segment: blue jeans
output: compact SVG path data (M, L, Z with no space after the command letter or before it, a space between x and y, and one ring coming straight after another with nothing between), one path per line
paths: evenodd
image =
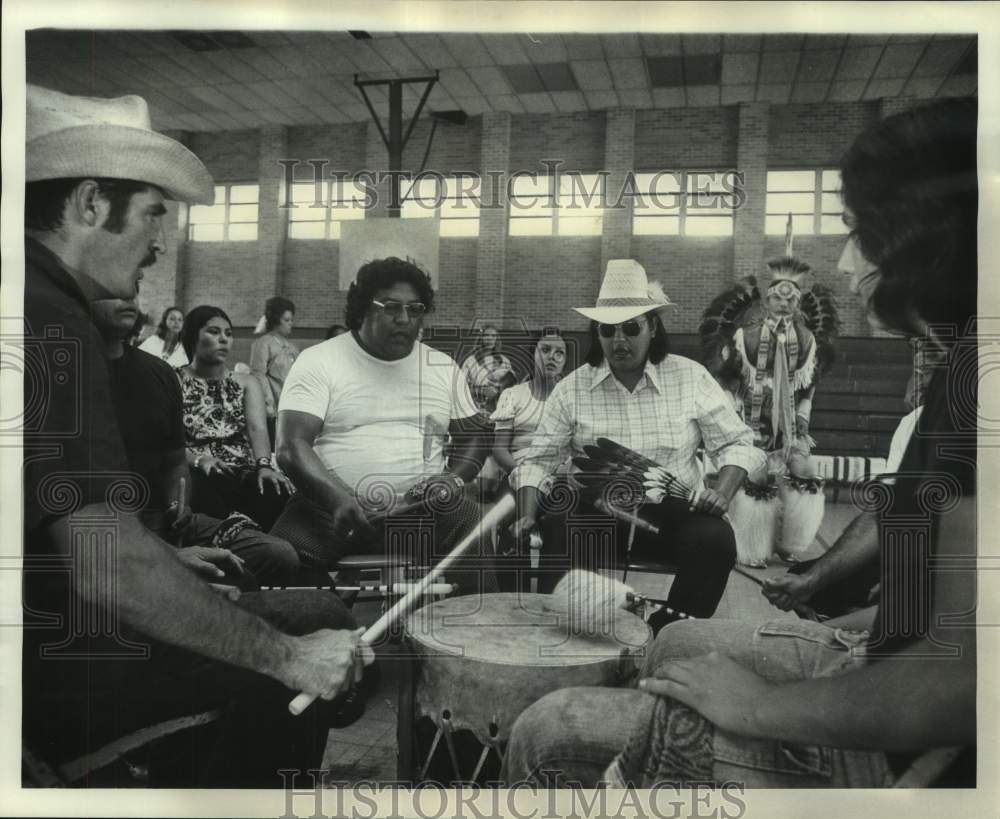
M624 748L634 731L650 722L655 696L633 689L571 688L550 693L524 711L513 726L502 775L508 783L524 780L544 786L563 787L579 781L583 787L595 787L613 758ZM641 676L649 676L659 664L672 659L697 656L716 650L771 681L788 682L847 673L864 664L864 633L843 631L809 621L778 618L758 625L726 620L690 620L677 622L663 629L651 647ZM717 783L738 782L748 787L886 787L893 781L884 753L797 745L770 740L751 739L715 728L713 776Z

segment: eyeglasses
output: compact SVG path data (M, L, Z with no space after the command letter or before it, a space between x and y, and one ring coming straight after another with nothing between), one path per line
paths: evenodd
M619 324L612 324L598 323L598 331L601 337L606 338L612 338L615 334L616 328L621 327L623 334L627 337L636 337L641 333L645 325L633 319Z
M395 318L400 316L405 312L411 317L415 319L422 318L428 311L427 305L421 302L417 302L405 303L397 301L391 301L381 302L373 299L372 304L378 308L391 318Z

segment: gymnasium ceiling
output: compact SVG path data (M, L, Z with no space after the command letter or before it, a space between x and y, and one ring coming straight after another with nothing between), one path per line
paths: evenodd
M900 96L923 98L977 93L977 47L975 35L787 35L631 34L495 34L363 32L227 31L223 32L113 31L87 32L44 29L27 33L27 81L70 93L106 96L136 93L148 99L155 128L203 131L247 129L266 124L311 125L366 121L371 117L354 83L355 74L364 80L440 75L424 112L462 110L472 117L492 110L540 114L603 110L616 107L663 108L730 105L742 102L801 103L850 102ZM385 86L367 89L377 111L384 117L389 103ZM407 116L416 108L422 85L404 85L404 109Z

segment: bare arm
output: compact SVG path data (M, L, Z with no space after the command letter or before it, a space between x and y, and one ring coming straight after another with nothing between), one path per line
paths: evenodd
M509 473L515 468L516 464L511 449L514 433L512 429L506 428L494 430L494 441L492 451L493 458L502 469Z
M892 657L874 660L859 670L837 676L787 684L773 684L718 654L667 663L656 671L658 679L642 683L647 691L672 696L693 707L721 727L748 736L835 747L892 750L912 750L973 743L976 738L976 648L974 623L950 624L946 617L975 610L975 581L970 572L940 571L932 573L930 637L911 643ZM968 559L976 544L975 498L965 498L941 523L936 555ZM945 656L942 642L957 647L955 656Z
M734 465L726 465L720 469L716 486L716 491L725 497L726 501L731 501L736 492L742 485L747 473L745 469Z
M835 582L879 559L878 525L875 515L863 511L851 521L831 548L807 569L800 573L788 573L764 580L762 592L775 606L788 611L798 603L807 601L811 596Z
M73 573L73 591L87 602L106 604L107 588L116 588L116 612L120 620L155 639L271 676L293 689L306 687L324 697L333 696L342 686L353 655L351 632L320 632L301 638L283 634L258 617L229 603L191 575L178 559L173 549L146 529L131 515L119 515L114 562L94 561L87 571ZM68 551L73 548L68 518L63 517L48 525L45 534ZM75 514L80 517L113 515L105 504L91 504ZM322 635L329 635L317 654ZM348 664L338 671L341 660Z
M454 419L450 422L448 433L453 445L453 450L448 461L448 470L466 482L473 480L479 473L489 453L489 444L492 431L479 416L472 416L464 419Z
M184 507L190 507L191 485L191 478L185 449L182 448L168 451L164 457L164 469L165 473L163 485L165 494L163 500L163 508L168 508L172 502L183 500ZM184 480L184 495L182 500L180 495L181 479Z
M247 434L253 454L255 459L270 458L271 450L266 423L266 411L264 396L258 383L252 379L247 379L244 390L244 406L247 428Z
M329 509L335 508L350 494L350 489L341 481L337 480L323 464L313 449L313 445L324 424L323 419L304 412L293 410L281 410L278 415L277 426L277 459L281 468L292 480L303 494L322 507Z

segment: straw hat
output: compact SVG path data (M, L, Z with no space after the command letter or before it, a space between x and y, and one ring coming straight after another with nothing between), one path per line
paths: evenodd
M673 305L658 282L649 282L644 268L636 261L629 259L609 260L596 304L594 308L573 308L577 312L594 321L609 324L615 324L623 322L651 311Z
M198 204L212 204L214 200L214 182L209 172L198 158L182 144L152 129L147 104L142 97L131 95L112 99L72 96L30 84L27 88L26 147L26 182L81 177L101 177L133 180L159 186L169 199Z

